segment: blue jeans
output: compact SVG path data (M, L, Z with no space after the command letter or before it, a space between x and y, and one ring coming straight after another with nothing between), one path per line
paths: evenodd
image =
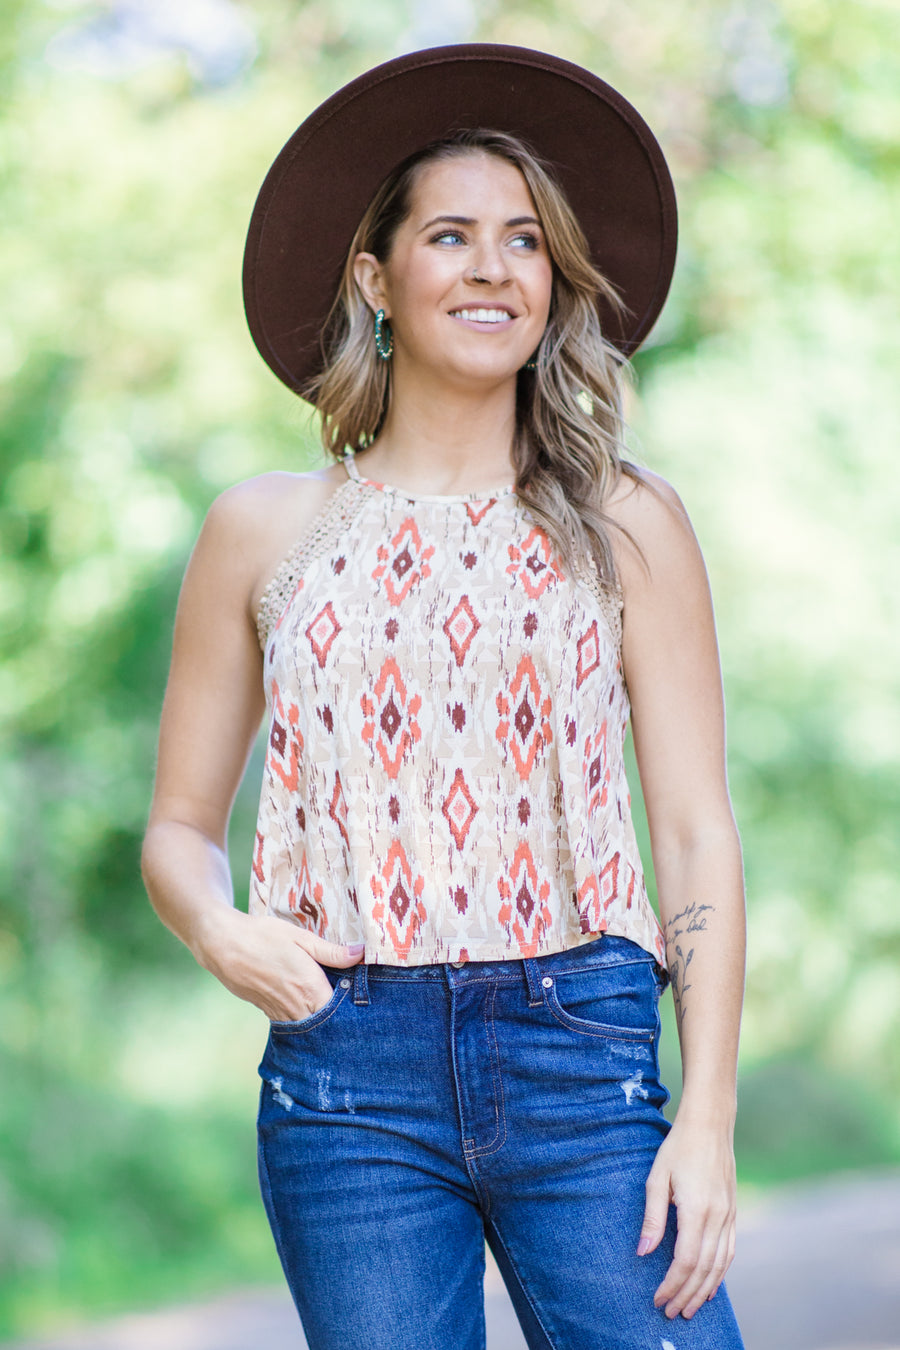
M649 1257L635 1256L643 1215L645 1178L669 1126L661 1111L669 1096L658 1076L658 1001L664 978L652 956L628 940L607 936L573 949L532 959L411 967L360 965L347 971L324 967L334 989L329 1004L301 1022L273 1023L260 1071L259 1166L262 1192L282 1264L312 1350L484 1350L484 1239L496 1258L531 1350L740 1350L741 1339L724 1287L690 1319L667 1319L652 1301L671 1259L676 1228L673 1208L664 1243Z

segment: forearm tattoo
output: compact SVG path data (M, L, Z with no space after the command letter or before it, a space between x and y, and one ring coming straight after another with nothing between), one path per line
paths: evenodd
M665 922L665 936L668 967L678 1022L683 1023L687 1011L686 998L692 986L688 981L688 971L695 953L696 935L707 931L707 920L716 911L714 906L694 902Z

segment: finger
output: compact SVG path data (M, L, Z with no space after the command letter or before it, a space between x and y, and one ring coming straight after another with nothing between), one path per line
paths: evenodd
M309 953L319 964L343 968L358 963L365 953L365 943L349 944L339 944L327 941L306 930L298 930L293 939Z
M689 1320L705 1302L713 1298L721 1283L728 1265L729 1231L727 1227L719 1236L712 1267L706 1277L684 1305L682 1315Z
M689 1286L700 1259L702 1243L702 1230L695 1224L690 1222L679 1208L678 1215L678 1234L671 1263L654 1296L654 1306L665 1311L667 1316L674 1317L681 1311L684 1301L678 1301L681 1295Z
M717 1294L723 1280L734 1259L736 1244L736 1215L732 1212L729 1223L724 1235L724 1253L722 1259L722 1269L717 1281L707 1297L711 1300Z
M654 1301L657 1307L664 1307L666 1317L673 1318L681 1313L690 1318L721 1278L721 1273L724 1269L724 1259L727 1252L727 1240L723 1240L728 1228L728 1214L717 1215L704 1211L696 1215L686 1214L683 1206L678 1212L679 1230L671 1266L657 1292Z
M726 1251L722 1275L719 1282L708 1296L710 1301L716 1296L722 1280L730 1267L734 1259L736 1247L736 1233L735 1216L733 1214L727 1235Z
M646 1201L641 1231L637 1247L637 1256L645 1256L657 1248L665 1232L670 1204L670 1178L666 1171L653 1165L645 1185Z
M281 1021L296 1021L308 1018L325 1006L330 1000L334 992L331 982L319 964L310 961L309 971L305 972L302 980L292 981L286 988L266 990L265 1001L260 1003L270 1020Z

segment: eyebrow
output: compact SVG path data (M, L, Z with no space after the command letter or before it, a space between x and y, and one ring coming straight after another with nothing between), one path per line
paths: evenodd
M469 226L477 224L477 219L454 215L439 215L422 226L419 233L431 228L437 224L442 223L455 224ZM540 227L540 223L536 218L529 216L522 216L506 220L504 228L509 228L527 225L534 225Z

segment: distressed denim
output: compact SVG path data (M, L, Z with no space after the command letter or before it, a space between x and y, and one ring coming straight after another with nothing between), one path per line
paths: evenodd
M652 1302L673 1255L675 1210L659 1250L637 1258L648 1170L669 1126L661 1111L668 1097L658 1072L658 1000L665 978L651 955L626 939L607 936L573 949L532 959L411 967L361 965L347 971L324 967L334 990L326 1006L300 1022L273 1023L260 1069L259 1165L262 1194L282 1262L311 1350L478 1350L485 1346L483 1286L485 1239L493 1252L531 1350L739 1350L742 1341L724 1287L690 1319L667 1319Z

